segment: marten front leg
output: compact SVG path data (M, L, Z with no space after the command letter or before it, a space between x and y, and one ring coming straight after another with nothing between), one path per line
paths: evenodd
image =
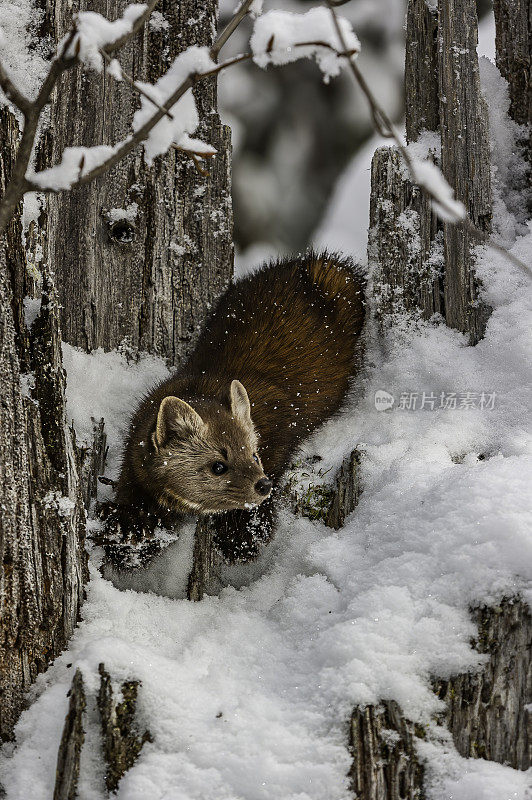
M209 520L213 534L213 542L224 558L230 563L251 561L257 558L262 546L270 542L272 538L277 515L274 497L270 496L262 504L250 509L237 509L225 512L219 515L212 515Z
M98 513L103 522L103 530L98 537L94 537L95 543L103 547L107 561L118 571L144 566L162 549L161 542L156 536L157 529L170 527L177 521L173 518L162 517L159 513L148 506L140 505L125 505L109 501L100 505Z

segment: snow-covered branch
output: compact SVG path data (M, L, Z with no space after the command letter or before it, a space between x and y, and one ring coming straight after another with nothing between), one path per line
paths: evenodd
M305 14L289 14L277 10L257 19L251 43L251 51L217 64L213 60L247 14L258 16L262 10L256 0L244 0L211 49L193 46L178 56L164 75L154 84L136 81L124 72L114 53L138 31L154 9L156 0L148 4L134 4L127 7L121 18L111 22L95 12L82 12L77 15L72 28L59 44L57 54L35 101L31 102L17 92L4 70L2 86L10 91L10 97L24 114L25 122L20 149L10 184L0 205L0 232L4 229L23 193L34 190L54 192L69 190L72 186L86 184L108 171L143 142L147 164L172 147L188 153L199 169L199 160L214 155L216 151L209 144L190 138L200 121L191 89L196 83L252 57L260 66L288 63L303 57L315 58L326 79L339 73L344 57L356 55L361 47L347 20L339 19L344 43L339 38L325 8L313 9ZM141 95L141 106L134 116L131 135L117 144L66 148L59 164L37 173L28 168L40 115L62 72L80 64L100 73L105 62L109 73L117 80L124 80ZM179 109L172 109L179 102Z
M24 193L36 189L54 191L65 190L75 184L86 183L109 169L143 141L165 115L174 123L172 115L156 98L157 87L139 86L132 82L144 99L157 107L156 113L147 121L141 121L131 137L113 147L101 145L95 148L66 148L60 164L40 173L28 172L29 165L41 113L62 73L81 64L101 72L104 61L134 37L148 19L156 6L157 0L151 0L146 4L134 4L127 7L122 17L112 22L93 12L81 12L75 19L72 28L61 41L46 77L35 100L31 101L17 88L0 61L0 88L23 115L24 123L20 145L8 186L0 202L0 234L4 231ZM199 80L243 59L237 58L217 67L206 52L202 64L203 74L197 75L197 65L168 98L172 106ZM182 126L181 136L188 135L191 114ZM112 68L116 76L125 77L117 61ZM233 25L231 30L222 34L225 42L238 25ZM196 141L192 155L197 159L200 146ZM175 143L187 151L187 143L184 139ZM238 11L238 23L246 15ZM253 4L245 2L246 13Z
M354 58L360 50L360 43L349 22L341 17L337 19L341 35L341 39L326 7L316 7L303 14L298 14L277 10L269 11L256 21L250 43L254 61L259 66L263 68L269 65L284 65L302 58L314 58L324 75L326 81L339 74L346 56Z
M82 12L78 14L70 31L60 42L48 74L35 100L31 101L20 92L0 63L0 87L23 114L25 121L21 142L10 182L0 204L0 233L4 230L24 192L33 190L57 192L88 183L108 171L143 142L147 164L173 147L188 153L199 169L199 159L214 155L215 151L209 144L191 138L200 121L191 89L197 83L251 57L259 67L288 64L301 58L314 58L327 81L346 64L369 102L375 126L382 135L394 139L414 182L431 200L435 213L445 221L463 225L473 236L501 252L529 273L530 268L495 242L468 219L464 205L454 198L454 193L437 166L429 161L419 161L409 151L388 115L379 104L356 63L360 43L349 22L336 14L335 7L341 3L328 1L328 7L314 8L301 15L274 9L256 19L250 42L251 51L217 64L215 60L223 46L248 14L261 14L256 0L244 0L211 49L194 46L181 53L162 77L154 84L136 81L123 71L118 59L110 57L137 33L153 11L157 0L152 0L147 4L132 4L126 8L122 17L112 22L94 12ZM60 164L40 172L28 170L41 111L47 103L61 73L79 64L101 73L105 61L110 74L118 80L124 80L141 95L141 106L134 116L131 135L113 146L65 148Z

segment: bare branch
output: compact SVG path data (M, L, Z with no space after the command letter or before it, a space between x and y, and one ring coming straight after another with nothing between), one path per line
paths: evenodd
M210 51L210 55L213 60L216 60L219 52L245 17L249 13L253 0L243 0L243 2L226 27L217 38Z
M17 88L0 62L0 87L8 99L24 114L26 114L31 105L31 101L21 92Z
M352 56L347 54L347 44L339 23L337 15L334 7L335 3L327 0L328 5L338 37L344 51L343 55L348 59L352 74L366 97L370 106L376 129L383 136L394 140L409 170L412 181L419 186L420 190L432 200L438 203L438 199L427 186L421 185L417 182L414 165L410 154L393 122L375 98ZM532 267L519 259L498 243L488 234L476 227L467 216L465 219L452 224L456 224L460 226L478 240L505 256L509 261L523 270L530 276L532 272Z

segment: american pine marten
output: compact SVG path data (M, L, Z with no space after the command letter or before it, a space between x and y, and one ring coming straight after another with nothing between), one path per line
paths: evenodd
M231 285L220 298L186 364L147 395L132 418L114 503L107 510L107 555L120 568L127 560L128 541L137 542L150 536L158 521L167 526L183 514L213 514L216 544L231 561L256 556L258 543L270 537L272 521L272 493L299 443L340 408L356 365L356 354L364 318L364 280L350 261L330 254L310 255L269 265Z

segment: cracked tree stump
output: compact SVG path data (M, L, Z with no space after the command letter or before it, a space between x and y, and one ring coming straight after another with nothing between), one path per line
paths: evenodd
M107 767L105 777L106 786L109 792L114 792L117 788L121 778L135 763L145 742L153 741L150 732L146 730L141 735L137 730L135 719L138 690L140 685L140 681L127 681L123 683L121 689L122 701L118 702L114 699L110 676L102 662L99 666L100 680L100 686L97 702L101 717L101 725L104 755Z
M451 732L458 752L465 757L477 757L506 764L516 769L526 770L532 765L532 714L529 707L532 702L532 614L523 599L504 599L500 605L473 610L472 615L479 627L475 647L481 653L489 655L489 660L482 671L455 676L448 681L438 681L435 686L438 695L446 704L445 723Z
M32 682L65 647L77 623L88 573L85 549L85 516L72 437L66 423L65 406L65 377L62 367L57 303L50 280L45 280L41 312L31 330L31 348L25 329L16 330L14 309L22 305L16 282L6 268L5 243L0 240L0 506L0 609L2 620L2 636L0 640L0 738L9 739L24 704L24 696Z
M491 185L491 166L487 109L480 88L477 48L477 20L475 0L439 0L439 71L440 125L442 150L441 159L442 172L454 191L456 198L464 203L469 217L476 227L488 233L491 229L492 200ZM475 345L483 336L489 312L480 297L479 286L475 276L475 240L460 226L444 223L444 249L445 265L444 278L445 316L447 324L469 335L470 343Z
M352 789L357 799L364 800L420 800L423 796L423 768L417 758L415 741L416 737L415 726L404 718L398 705L393 701L386 701L377 707L369 706L353 711L350 723L350 746L353 756L353 763L349 774Z
M230 165L231 154L230 129L222 125L217 110L216 78L193 87L201 123L195 135L214 145L217 152L202 175L190 157L173 148L147 167L141 147L89 186L75 187L70 192L47 197L48 233L45 255L54 266L62 311L61 319L65 340L90 352L95 348L113 349L125 340L131 347L162 355L172 365L179 365L193 348L206 311L231 280L233 255ZM132 118L138 106L138 94L124 82L117 82L104 71L96 77L79 69L64 74L50 106L50 126L39 147L39 167L57 163L64 146L90 146L124 139L130 132ZM217 24L217 0L184 0L178 3L165 3L158 7L159 25L148 25L119 52L123 69L137 81L155 81L167 70L177 55L192 45L211 47ZM125 0L62 0L47 6L43 30L57 40L66 33L74 11L88 9L113 20L123 14Z
M352 513L358 503L361 491L360 470L361 453L355 448L350 455L345 458L335 478L332 499L325 520L327 526L337 530L343 526L348 515Z
M368 245L368 259L374 274L374 293L377 305L378 320L382 328L393 327L395 315L415 312L428 319L435 313L443 314L443 248L441 235L437 238L438 222L430 207L430 202L409 179L397 148L383 147L377 149L373 157L371 169L370 221Z
M70 699L59 749L56 770L56 779L53 800L72 800L76 797L80 766L80 757L84 739L83 718L86 702L82 674L78 668L74 676L69 694Z
M421 0L410 0L408 7L405 82L408 142L417 142L427 131L432 133L428 155L439 164L456 197L463 202L473 223L481 230L490 232L492 198L487 110L481 93L476 49L477 31L476 6L474 0L440 0L438 8ZM474 240L461 226L438 222L431 210L429 202L410 181L396 148L379 148L373 158L368 258L375 274L376 298L381 322L395 313L418 311L427 319L435 312L443 315L447 324L467 334L472 345L482 338L490 309L483 304L475 274L476 249Z

